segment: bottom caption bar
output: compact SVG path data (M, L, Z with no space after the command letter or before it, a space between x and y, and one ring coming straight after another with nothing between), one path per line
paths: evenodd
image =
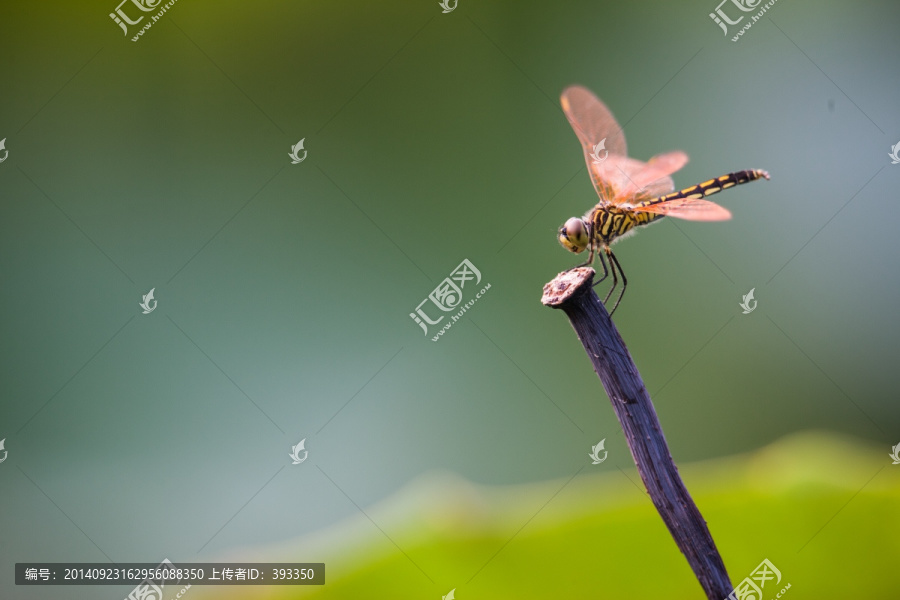
M183 563L176 565L166 559L161 563L15 563L15 585L33 586L38 585L131 585L140 584L158 587L168 585L323 585L325 581L325 563Z

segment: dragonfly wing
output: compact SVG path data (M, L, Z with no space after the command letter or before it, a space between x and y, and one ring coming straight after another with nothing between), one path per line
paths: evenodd
M659 203L632 207L635 212L646 212L688 220L697 221L721 221L731 219L730 211L713 202L703 199L683 198Z
M564 90L561 96L561 104L565 114L581 143L588 171L602 204L636 203L672 192L675 188L670 175L683 167L688 161L687 155L681 151L670 152L653 157L647 163L628 157L624 132L606 105L587 89L580 86L570 86Z
M670 190L674 189L674 184L669 176L683 168L688 161L688 155L681 151L672 151L652 157L647 164L647 169L642 173L640 178L636 178L635 181L640 186L649 190L652 187L671 187ZM650 192L650 196L655 196L662 195L669 192L658 193Z
M588 170L595 187L603 200L612 204L616 204L630 200L637 201L654 197L649 195L640 199L635 198L635 192L640 188L635 183L635 178L641 179L641 175L648 167L647 163L624 156L616 155L611 155L601 162L595 162L589 158L587 162Z
M588 163L596 187L600 182L613 190L613 196L607 196L611 203L636 203L670 193L675 189L673 180L669 175L683 167L688 161L687 155L679 150L652 157L648 163L631 158L614 156L600 163L594 162Z
M669 175L678 171L686 165L689 159L686 153L679 151L672 151L666 153L660 154L653 157L648 161L648 165L652 166L666 175Z
M619 125L606 105L587 89L581 86L570 86L562 92L560 101L565 114L576 134L584 147L587 157L593 151L593 147L605 139L605 148L611 154L627 156L627 147L623 130Z
M564 112L581 144L587 167L596 191L603 201L611 201L614 186L608 185L602 180L603 172L594 171L591 166L599 164L594 159L595 148L601 143L597 156L602 159L599 165L611 158L627 158L627 146L624 133L607 106L586 88L579 86L570 86L562 92L560 100Z

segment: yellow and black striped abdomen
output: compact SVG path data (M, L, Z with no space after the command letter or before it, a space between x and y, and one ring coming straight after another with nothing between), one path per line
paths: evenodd
M608 245L635 229L663 218L663 214L632 210L631 206L612 205L597 206L588 216L592 235L601 245ZM762 170L743 170L718 177L676 192L641 202L635 206L648 206L681 199L700 199L737 185L763 178L769 179L769 174Z
M646 206L679 199L687 198L700 199L728 188L762 178L769 179L769 175L766 171L753 169L740 171L728 174L673 193L640 203L639 206Z

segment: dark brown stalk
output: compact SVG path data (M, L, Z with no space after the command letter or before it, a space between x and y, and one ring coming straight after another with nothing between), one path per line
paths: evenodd
M544 305L563 310L569 319L608 395L623 430L636 466L650 497L678 546L687 559L709 600L725 600L733 589L721 557L703 518L681 479L670 453L653 404L629 352L619 333L592 287L594 269L583 267L562 273L545 285L542 301Z

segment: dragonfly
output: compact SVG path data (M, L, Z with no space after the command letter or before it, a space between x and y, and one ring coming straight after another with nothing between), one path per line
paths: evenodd
M613 282L603 302L607 305L622 276L622 288L610 314L618 307L627 286L627 278L611 248L613 243L635 233L639 227L648 225L666 216L695 221L720 221L732 218L730 211L704 198L722 190L759 179L769 179L769 174L763 170L755 169L733 172L675 192L675 187L671 175L681 169L688 161L688 156L680 150L657 155L645 162L628 157L624 133L607 106L585 87L572 86L565 89L561 96L562 109L582 145L588 172L600 201L583 216L569 218L558 231L558 240L565 249L577 254L589 249L588 260L575 268L592 265L596 254L603 268L603 274L594 285L606 280L611 271Z

